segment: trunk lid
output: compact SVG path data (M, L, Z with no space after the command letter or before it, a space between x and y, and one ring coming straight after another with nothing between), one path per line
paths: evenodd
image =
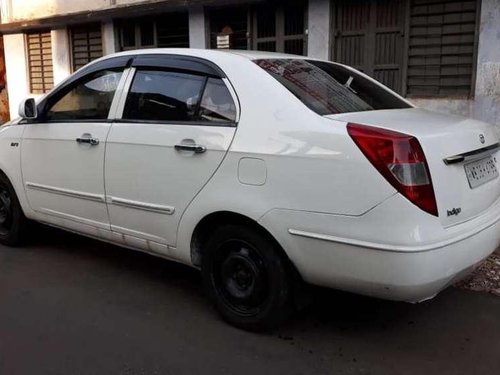
M418 108L404 109L370 111L351 113L347 113L325 116L329 119L372 126L404 133L414 136L419 140L426 157L432 180L439 213L439 217L443 226L447 227L467 221L479 215L490 207L500 196L500 178L494 175L492 164L499 170L500 153L495 146L499 141L499 131L492 125L474 120L452 115L439 114ZM492 178L476 187L478 174L486 174L485 180Z

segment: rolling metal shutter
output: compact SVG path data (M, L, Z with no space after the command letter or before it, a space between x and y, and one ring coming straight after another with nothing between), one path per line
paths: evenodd
M477 4L477 0L412 0L410 10L410 28L408 70L408 95L419 96L469 96L471 92L475 56Z
M50 32L43 32L41 33L30 33L26 34L27 51L28 57L29 83L30 92L34 94L42 94L53 88L54 84L53 72L52 55L51 35Z
M72 60L73 71L75 71L92 61L103 56L102 37L101 25L99 23L95 24L77 26L70 29Z

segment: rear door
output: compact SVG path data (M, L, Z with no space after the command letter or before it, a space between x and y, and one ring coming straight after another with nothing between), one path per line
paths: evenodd
M228 150L236 130L237 110L235 98L226 79L217 69L194 60L161 56L152 57L142 56L134 61L128 84L129 91L123 98L121 107L110 131L107 143L105 170L106 192L112 231L157 243L175 246L177 226L184 211L190 202L209 180L219 166Z

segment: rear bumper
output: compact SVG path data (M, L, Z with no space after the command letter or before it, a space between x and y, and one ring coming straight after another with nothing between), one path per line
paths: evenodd
M500 202L498 202L480 217L452 228L443 228L438 219L421 212L399 195L395 195L372 211L360 217L349 217L307 212L300 212L285 210L273 210L261 219L261 224L271 230L283 247L305 280L314 284L386 299L416 302L431 298L447 286L465 276L500 246ZM400 219L393 222L394 216Z

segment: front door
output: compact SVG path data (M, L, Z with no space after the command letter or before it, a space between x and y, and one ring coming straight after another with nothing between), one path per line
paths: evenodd
M40 214L45 214L42 220L63 226L77 227L81 231L94 233L95 228L109 229L109 222L104 193L104 162L105 144L110 126L108 116L115 92L122 75L121 70L105 70L94 72L53 94L53 98L45 111L40 116L40 121L26 125L22 141L22 170L25 189L31 208Z
M106 192L112 231L150 242L175 246L177 227L183 213L191 201L209 180L223 160L235 133L236 115L236 106L223 78L208 75L204 72L184 70L179 66L173 69L155 67L133 68L134 76L124 107L122 119L114 122L108 138L105 167ZM190 69L197 64L191 64Z

